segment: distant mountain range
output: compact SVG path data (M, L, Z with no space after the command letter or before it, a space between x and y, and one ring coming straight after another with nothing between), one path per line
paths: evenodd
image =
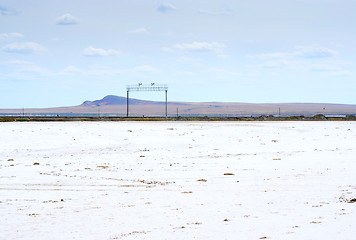
M100 100L90 101L86 101L82 103L82 106L93 107L105 106L116 105L126 105L127 103L127 98L125 97L117 96L113 95L109 95ZM132 105L142 104L149 105L161 105L166 103L164 102L158 102L154 101L142 100L131 98L129 98L129 104Z
M261 115L280 115L284 116L297 115L312 116L317 114L332 115L339 115L356 114L356 105L346 104L314 103L240 103L208 102L168 102L168 115L228 115L232 116ZM86 101L77 106L67 107L45 108L39 108L25 109L25 114L101 114L126 115L126 98L121 96L109 95L102 99L91 101ZM165 102L155 101L151 101L129 98L130 116L153 116L165 114ZM10 114L8 113L18 114L22 114L22 109L0 109L0 114Z

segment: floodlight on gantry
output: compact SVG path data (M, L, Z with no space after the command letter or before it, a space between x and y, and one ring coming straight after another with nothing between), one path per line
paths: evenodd
M139 83L140 84L133 85L129 85L127 86L127 90L128 92L133 91L166 91L168 90L168 86L165 84L157 84L153 83L149 84L145 84Z
M129 92L136 91L138 92L143 91L165 91L165 115L167 119L167 104L168 86L165 84L158 84L154 83L148 84L139 83L135 85L127 85L127 118L129 115Z

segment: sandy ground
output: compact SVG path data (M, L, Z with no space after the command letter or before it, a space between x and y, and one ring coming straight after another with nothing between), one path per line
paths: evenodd
M356 239L356 122L129 122L90 122L18 123L0 123L0 239L314 239Z

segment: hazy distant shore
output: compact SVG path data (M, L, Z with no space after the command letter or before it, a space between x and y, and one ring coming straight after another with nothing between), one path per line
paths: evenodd
M45 116L0 116L0 122L17 122L54 121L356 121L356 116L352 115L325 115L320 114L313 116L309 117L305 116L295 116L283 117L270 115L268 116L264 115L258 116L230 117L231 116L189 116L167 117L167 118L159 116L155 117L147 117L143 116L139 117L122 117L88 116Z
M327 115L356 115L356 105L350 104L318 103L254 103L232 102L180 102L168 101L167 106L167 113L169 117L174 117L178 116L185 117L202 117L206 116L213 117L257 117L263 115L269 116L270 115L283 117L300 116L312 117L319 114ZM45 108L29 108L7 109L0 109L0 115L11 115L15 117L20 116L55 116L76 117L80 116L91 117L125 117L127 113L127 99L124 97L109 95L102 99L93 101L85 101L81 104L76 106ZM129 100L129 116L140 117L165 116L165 102L141 100L133 98Z

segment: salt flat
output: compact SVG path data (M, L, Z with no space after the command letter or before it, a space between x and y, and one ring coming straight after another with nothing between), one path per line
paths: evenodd
M102 122L64 122L18 123L0 123L0 239L356 239L356 122Z

